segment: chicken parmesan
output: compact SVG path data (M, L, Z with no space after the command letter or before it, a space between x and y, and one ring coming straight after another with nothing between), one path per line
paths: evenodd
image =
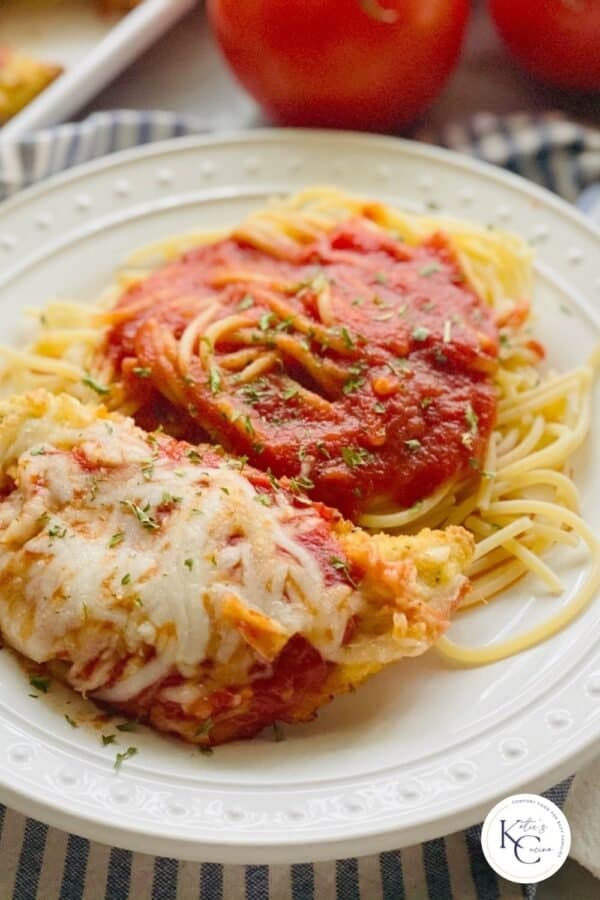
M531 245L517 235L428 212L414 213L324 187L313 187L286 198L276 198L227 231L181 234L133 253L96 304L56 300L41 310L35 337L26 348L0 348L8 363L0 375L0 387L6 397L41 388L121 413L147 433L160 427L173 438L236 454L264 484L278 484L296 508L314 500L377 536L370 539L357 530L366 548L400 547L392 542L463 525L476 539L474 556L466 571L473 587L458 601L462 610L501 596L524 576L531 580L531 590L559 596L565 589L553 560L585 546L590 561L576 594L542 624L480 647L459 647L443 636L436 643L437 652L467 666L495 661L532 646L558 632L590 602L600 583L600 551L596 537L580 516L577 489L571 477L571 456L587 438L591 419L591 391L600 358L599 352L571 371L555 372L535 331ZM331 518L338 541L348 525ZM346 640L361 634L350 616Z
M0 631L5 642L29 659L46 665L82 694L190 742L212 744L253 735L269 723L312 719L318 707L398 658L421 654L441 636L469 583L463 574L472 554L472 537L460 527L408 536L370 535L343 520L338 512L298 494L285 478L281 482L210 446L184 443L162 433L145 433L128 418L39 390L4 403L0 409Z

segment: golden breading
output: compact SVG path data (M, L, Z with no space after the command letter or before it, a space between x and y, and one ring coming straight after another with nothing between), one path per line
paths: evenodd
M24 107L61 74L62 70L60 66L42 61L7 47L0 46L0 125L7 121Z

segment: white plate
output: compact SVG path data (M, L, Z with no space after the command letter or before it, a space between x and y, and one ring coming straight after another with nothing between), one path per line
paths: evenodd
M269 736L221 748L210 758L153 734L119 735L119 747L101 747L97 733L68 727L56 698L29 699L26 678L7 652L0 653L0 797L21 811L104 842L168 856L234 862L276 862L331 858L396 847L449 832L479 820L498 798L517 791L542 789L574 770L597 751L600 732L600 604L596 603L556 638L516 658L474 670L449 669L434 653L389 669L352 696L338 699L311 724L286 729L287 741L276 744ZM122 154L54 179L0 208L0 297L2 316L0 340L14 340L20 332L22 308L57 295L89 299L110 279L114 264L134 247L193 227L231 224L275 192L287 192L311 183L329 183L418 209L430 204L483 223L511 228L535 241L539 256L536 303L538 331L558 367L576 365L597 341L599 285L597 233L568 206L522 180L449 153L393 139L331 133L274 130L229 137L187 139ZM534 582L523 581L513 593L453 625L453 636L465 642L492 638L498 631L524 627L520 619L526 609L529 624L562 602L543 595ZM600 532L600 471L590 463L600 456L599 410L596 406L594 435L574 462L586 519ZM131 743L141 751L116 774L113 770L114 753ZM559 562L571 593L580 575L577 558Z
M0 138L15 138L33 130L63 121L83 106L111 80L166 31L195 4L197 0L146 0L126 16L100 15L94 3L77 0L65 0L55 7L37 9L15 5L0 10L0 34L2 42L64 67L64 73L6 125L0 131Z

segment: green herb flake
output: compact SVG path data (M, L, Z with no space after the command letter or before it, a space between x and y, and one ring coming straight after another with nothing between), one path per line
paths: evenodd
M293 477L289 479L289 485L291 490L295 492L310 490L314 488L314 483L307 475L298 475L300 476Z
M48 692L51 683L51 679L48 676L34 675L29 678L30 685L37 690L45 694Z
M30 455L33 456L38 456L45 455L46 451L44 447L43 446L39 448L34 450L30 450Z
M110 539L108 545L110 549L120 544L125 538L125 534L122 530L112 535Z
M221 376L219 372L216 368L212 367L209 374L208 382L210 390L213 395L217 393L221 390L222 382Z
M344 325L340 329L340 333L345 346L349 349L352 349L355 345L354 341L351 336L348 330Z
M387 284L388 279L386 275L385 274L381 272L377 272L374 277L375 277L375 281L379 284L383 285Z
M110 734L106 735L102 735L101 738L103 746L107 746L116 742L116 735L114 734Z
M213 727L214 723L212 717L208 717L199 727L196 731L194 735L196 737L208 736Z
M259 319L259 327L262 332L268 331L275 317L273 313L269 311L262 314Z
M49 528L48 533L49 537L53 538L57 538L61 539L65 537L67 533L66 527L61 527L58 523Z
M138 596L136 596L134 600L134 604L138 607L141 608L144 606L142 598Z
M131 583L131 573L127 573L122 577L121 581L121 585L125 586Z
M422 443L417 439L411 439L403 441L405 445L410 452L416 452L422 449Z
M364 377L357 375L353 375L343 384L343 393L347 395L355 391L364 385L365 381Z
M570 316L574 315L570 307L563 303L562 302L559 306L560 311L564 314Z
M478 424L479 418L475 412L470 402L466 405L464 414L466 423L468 424L470 428L471 434L476 435L478 431Z
M424 397L421 401L420 405L422 409L427 409L433 402L433 398L429 397Z
M143 379L149 379L152 375L152 369L148 367L141 367L139 366L132 369L132 373L137 377Z
M470 457L469 459L469 463L470 467L476 471L480 471L481 467L481 465L478 459L474 457Z
M412 332L412 339L418 342L422 342L426 341L430 334L429 330L426 328L421 326L415 328Z
M418 274L422 277L429 277L433 274L439 272L441 268L438 263L429 263L420 268Z
M194 560L191 558L186 558L184 562L185 567L191 572L193 570L194 564Z
M374 411L378 413L379 414L385 414L386 410L386 408L384 404L379 402L374 405Z
M241 300L238 305L238 310L243 311L247 310L253 306L254 302L254 298L250 294L246 294Z
M285 740L285 735L282 727L280 722L276 721L272 723L273 735L275 742L281 742Z
M148 515L147 508L143 509L132 501L126 500L121 502L121 505L135 516L143 527L148 530L156 530L160 527L159 524L152 516ZM121 541L117 541L118 544Z
M137 720L128 720L116 726L117 730L123 732L135 732L137 727Z
M367 464L372 457L371 453L363 448L358 447L358 448L346 446L341 448L341 455L344 462L349 468L355 468Z
M267 507L271 506L273 502L273 498L267 493L262 492L258 493L254 496L255 501Z
M350 572L350 568L348 562L336 556L332 556L330 559L330 563L334 569L343 573L343 574L346 579L353 587L357 588L357 582L353 578Z
M152 479L154 472L154 465L153 461L149 461L142 464L141 468L142 476L145 481L149 481Z
M114 765L114 769L118 771L121 767L124 762L138 754L138 749L135 747L128 747L127 750L121 753L117 753Z
M79 727L77 723L67 714L65 714L65 718L69 725L73 728L77 728Z
M198 749L201 754L205 756L211 756L215 753L214 752L213 748L208 746L199 746Z
M186 455L190 462L194 464L199 464L202 460L202 456L198 452L198 451L194 449L190 449Z
M286 402L298 395L299 391L298 387L289 387L282 392L282 399Z
M82 379L82 383L94 391L98 394L104 396L110 393L110 388L100 383L92 377L91 373L86 373Z

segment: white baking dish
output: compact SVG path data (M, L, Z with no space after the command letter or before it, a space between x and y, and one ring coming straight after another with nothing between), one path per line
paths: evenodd
M146 0L126 16L119 17L99 15L93 4L83 3L79 0L68 0L51 9L25 9L12 5L0 12L0 41L64 66L65 72L21 112L0 129L0 139L20 137L27 132L63 121L77 111L153 42L167 31L173 23L196 4L197 0Z

